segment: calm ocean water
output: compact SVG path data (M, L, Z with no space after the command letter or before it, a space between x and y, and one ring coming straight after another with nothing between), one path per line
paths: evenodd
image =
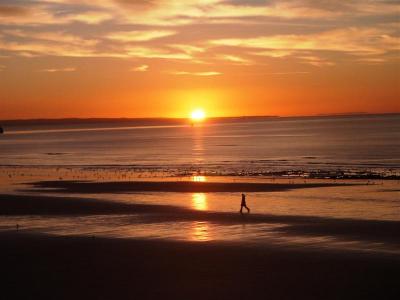
M93 180L97 181L156 180L174 180L249 182L309 182L302 178L274 178L252 175L305 175L320 169L320 174L351 174L400 175L400 115L300 118L250 119L233 122L196 125L160 125L132 127L113 124L92 125L82 124L35 127L6 127L6 133L0 137L0 194L27 194L59 196L61 194L50 190L40 191L30 190L30 182L42 180ZM17 223L25 230L57 235L89 235L131 238L148 238L199 241L236 241L266 245L307 245L313 247L351 249L399 254L398 246L383 239L372 243L370 239L344 237L334 233L318 234L285 233L285 229L293 225L283 217L318 217L323 227L324 222L339 224L344 219L371 221L399 222L400 218L399 191L399 180L367 180L343 181L358 184L345 186L299 189L277 192L248 193L248 204L254 214L267 216L265 222L250 224L235 222L225 224L214 220L189 220L178 211L168 220L146 219L147 214L58 216L54 215L23 215L0 216L0 231L14 230ZM193 211L201 211L238 214L241 193L177 193L171 192L99 193L70 195L71 196L147 205L165 205L188 208ZM270 215L281 217L277 222L267 219Z
M329 170L363 171L391 175L400 175L400 115L385 115L369 116L340 117L255 119L241 120L236 122L207 124L193 126L183 125L95 128L85 128L76 123L73 129L58 126L56 131L52 125L35 130L29 127L10 128L0 139L0 165L67 166L71 165L86 166L120 166L132 168L142 168L181 174L196 171L212 174L252 174L273 172Z

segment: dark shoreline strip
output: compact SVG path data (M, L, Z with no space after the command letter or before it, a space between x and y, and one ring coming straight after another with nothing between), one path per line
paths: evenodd
M149 181L132 181L110 182L73 181L72 181L39 181L30 183L34 188L29 192L38 191L45 191L50 188L57 192L80 193L112 193L135 192L171 192L194 193L223 192L262 192L285 191L294 189L345 186L359 185L360 184L338 183L306 183L302 184L270 183L244 183L242 182L236 183L202 182L180 181L173 182Z
M188 209L167 205L131 204L112 201L74 197L62 197L31 195L14 195L0 194L0 216L3 215L84 215L107 214L125 214L148 213L157 213L159 214L188 212Z

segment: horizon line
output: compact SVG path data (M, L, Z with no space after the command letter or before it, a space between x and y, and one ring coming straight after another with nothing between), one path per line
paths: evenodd
M135 120L189 120L189 117L62 117L60 118L20 118L4 119L0 119L0 122L34 121L76 121L87 121L94 120L115 121L122 120L126 121ZM303 115L290 115L286 116L276 115L252 115L230 116L224 116L206 117L206 120L231 119L250 118L300 118L323 117L335 117L358 116L388 115L395 115L400 114L400 112L381 112L377 113L367 112L345 112L343 113L329 113L325 114Z

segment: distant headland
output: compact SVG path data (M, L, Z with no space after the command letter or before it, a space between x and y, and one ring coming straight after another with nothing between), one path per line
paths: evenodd
M95 118L88 117L90 118L46 118L24 119L10 119L0 120L1 126L9 125L60 125L88 124L117 123L120 125L125 122L130 125L142 125L146 126L157 125L171 125L188 124L188 118L172 118L168 117L148 118L127 118L123 117L119 118L101 118L93 117ZM219 117L213 117L207 118L207 123L220 123L240 121L252 121L270 119L293 119L306 118L341 117L369 116L392 115L400 115L400 113L377 113L356 112L352 113L340 113L294 116L281 116L269 115L241 116Z

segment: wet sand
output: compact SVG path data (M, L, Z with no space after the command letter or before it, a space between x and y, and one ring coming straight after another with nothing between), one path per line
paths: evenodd
M144 192L176 192L197 193L220 192L263 192L284 191L296 189L343 186L357 185L353 183L337 183L333 182L319 183L259 183L239 182L235 183L225 182L204 182L182 181L129 181L109 182L75 181L62 180L60 181L41 181L29 183L34 189L29 191L45 191L49 188L56 192L71 193L99 193Z
M105 214L148 213L166 213L171 212L180 213L190 211L183 208L176 207L165 205L130 204L120 202L76 197L60 197L37 195L22 195L0 194L0 215L59 215L77 215L100 214Z
M215 299L396 299L400 291L398 283L398 272L400 268L400 259L395 257L343 252L307 251L272 247L262 248L216 243L201 243L134 240L75 237L52 237L40 235L29 235L21 233L0 233L1 244L0 253L2 260L2 298L7 299Z
M182 222L187 221L210 222L223 225L242 224L286 224L273 230L287 237L305 236L312 237L328 236L343 240L382 243L400 249L400 221L376 220L346 219L310 216L258 214L244 214L224 212L202 211L167 205L155 205L132 203L124 203L113 201L86 198L24 195L0 195L0 216L18 216L29 215L52 216L74 216L118 214L131 214L140 215L140 223Z
M25 228L0 232L0 250L2 278L1 296L6 299L203 299L397 299L400 292L398 277L400 266L400 257L398 253L312 247L297 245L210 241L206 242L196 242L163 240L108 238L97 236L63 236L48 235ZM395 221L342 219L310 216L254 214L242 215L236 213L200 211L174 206L131 203L65 196L69 193L114 193L147 189L149 185L136 182L132 183L56 182L42 182L36 184L36 189L59 188L60 196L25 195L5 194L0 195L0 216L24 216L28 215L47 216L67 216L113 214L140 214L140 222L149 223L192 221L203 221L221 224L240 224L253 223L286 224L273 229L282 236L295 238L302 235L315 237L327 236L344 241L364 241L386 245L390 248L400 249L400 222ZM185 193L195 186L205 192L219 190L234 191L245 187L252 191L280 191L290 189L342 185L337 183L317 184L225 184L197 183L177 182L155 185L152 181L150 188L161 191L169 187Z

